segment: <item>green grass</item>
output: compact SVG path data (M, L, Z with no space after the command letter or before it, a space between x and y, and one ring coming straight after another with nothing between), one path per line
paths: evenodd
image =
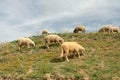
M74 58L71 56L69 56L69 58L70 62L66 62L65 60L61 61L59 58L60 54L60 45L56 44L51 44L49 51L44 45L44 37L42 36L32 36L31 39L35 41L36 45L35 47L32 47L28 49L25 46L22 53L18 51L17 42L15 41L3 44L0 44L0 76L3 76L8 78L10 77L13 79L19 78L20 79L33 79L31 80L39 79L43 79L46 74L50 74L55 77L56 77L57 79L58 75L63 75L63 76L71 78L72 77L77 80L80 79L82 80L87 78L91 80L111 80L114 78L120 79L120 33L112 34L94 33L80 34L66 33L60 34L61 33L57 34L62 37L65 41L75 41L82 45L87 50L84 52L86 57L78 59L77 56Z

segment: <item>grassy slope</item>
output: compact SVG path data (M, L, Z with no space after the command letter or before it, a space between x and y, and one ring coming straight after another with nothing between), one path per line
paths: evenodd
M113 78L118 77L120 78L120 33L118 34L102 34L94 33L84 34L86 35L80 34L65 33L63 34L57 34L59 35L65 39L65 41L76 41L80 44L85 47L86 51L85 52L86 56L83 58L78 59L77 57L75 58L69 57L70 61L71 62L62 61L62 63L59 59L60 51L60 46L56 44L52 44L52 45L50 48L50 50L45 49L44 44L44 40L42 36L34 36L30 38L35 41L37 44L35 48L32 48L28 49L24 48L22 55L18 50L17 46L16 41L11 42L3 45L1 43L0 48L0 75L8 77L9 76L20 78L35 79L42 79L45 74L49 73L53 75L64 75L68 77L72 77L71 76L76 78L83 79L88 78L92 80L99 80L101 79L106 80L110 80Z

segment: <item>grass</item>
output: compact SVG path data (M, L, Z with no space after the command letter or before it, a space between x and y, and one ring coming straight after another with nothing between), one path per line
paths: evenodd
M46 74L51 74L49 75L55 76L53 78L57 77L64 76L64 79L73 78L77 80L88 80L86 79L95 80L107 80L120 79L120 65L119 67L120 61L120 33L110 34L89 33L85 34L77 34L69 33L65 33L61 34L57 34L60 36L66 41L75 41L82 45L87 50L84 52L86 57L78 59L77 56L74 58L71 56L69 56L69 58L70 62L62 61L59 59L60 53L60 45L56 44L51 44L49 51L44 45L44 37L42 36L32 36L31 39L35 41L36 45L33 49L32 47L28 49L25 47L24 46L23 51L22 53L18 51L18 49L16 41L9 42L4 44L1 43L0 46L0 75L3 79L7 78L14 79L33 79L31 80L38 79L43 79Z

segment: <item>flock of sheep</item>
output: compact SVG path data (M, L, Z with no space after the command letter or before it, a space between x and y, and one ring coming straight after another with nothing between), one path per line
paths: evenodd
M65 58L69 63L68 54L71 52L75 54L76 52L78 56L78 58L80 58L80 54L85 55L83 53L85 50L85 48L76 42L64 42L64 39L57 35L51 34L49 34L48 30L44 30L43 29L42 34L47 36L44 37L45 42L45 46L49 49L49 44L52 42L56 42L60 44L61 46L61 53L60 57L62 60L62 57L66 57ZM29 48L31 46L35 46L34 40L33 42L31 39L27 38L20 38L18 41L18 47L21 52L21 49L24 44L25 45ZM98 32L102 32L111 33L115 32L118 33L119 31L119 27L114 27L110 25L106 25L104 26L101 28L100 28ZM84 34L86 31L85 26L81 25L79 26L77 26L73 31L73 33L79 33L77 32L82 31Z

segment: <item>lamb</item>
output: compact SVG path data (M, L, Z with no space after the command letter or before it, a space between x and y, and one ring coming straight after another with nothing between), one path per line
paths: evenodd
M60 44L60 45L64 42L63 38L59 37L61 36L55 35L48 35L46 36L45 37L45 44L48 49L49 49L49 44L52 42L56 42Z
M31 46L35 46L35 43L29 38L23 38L25 37L18 39L18 47L21 52L22 45L23 46L24 45L28 47L29 48Z
M42 33L44 35L49 35L49 31L47 30L43 30Z
M84 55L83 52L84 50L85 52L85 48L80 45L76 42L64 42L61 46L62 50L61 48L61 56L60 54L61 60L64 55L67 61L68 62L69 62L68 57L67 57L70 52L75 53L73 54L77 53L78 54L78 58L80 58L80 52L83 56Z
M86 30L85 27L86 26L80 25L76 27L73 31L73 33L79 33L77 32L82 31L84 34Z
M119 33L119 27L113 27L112 26L113 32Z
M103 32L112 33L113 31L112 26L110 25L106 25L104 26L101 28L100 28L98 32Z

